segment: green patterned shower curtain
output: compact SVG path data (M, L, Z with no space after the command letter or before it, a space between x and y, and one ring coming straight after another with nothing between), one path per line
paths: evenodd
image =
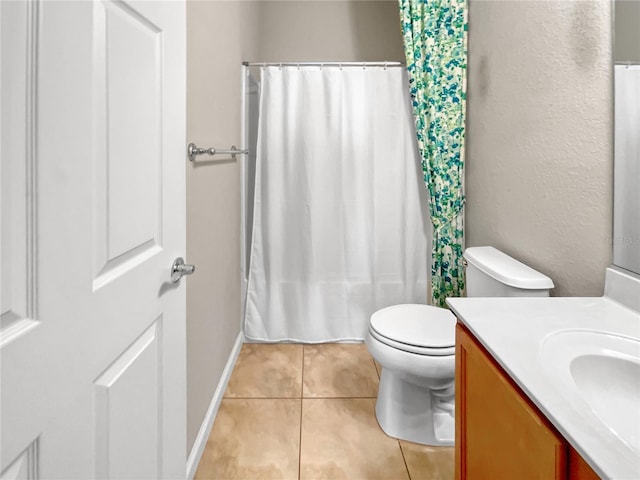
M417 136L425 182L429 195L429 211L433 227L431 299L433 305L445 307L446 297L460 296L464 288L463 249L463 220L462 211L464 203L463 186L464 144L465 124L467 9L466 0L399 0L404 43Z

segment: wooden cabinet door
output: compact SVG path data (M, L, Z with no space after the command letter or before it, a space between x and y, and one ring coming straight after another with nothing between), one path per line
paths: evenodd
M568 480L600 480L600 477L595 472L587 463L573 448L569 447L568 474Z
M567 475L567 447L564 441L523 395L518 388L501 370L494 360L489 357L463 326L457 324L456 361L456 480L472 479L565 479Z

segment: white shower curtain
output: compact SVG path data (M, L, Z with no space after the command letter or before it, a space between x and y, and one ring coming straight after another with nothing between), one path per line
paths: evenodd
M370 315L379 308L398 303L427 303L427 247L430 228L424 207L426 203L419 165L405 69L399 68L369 67L264 67L262 71L253 235L245 320L245 335L249 340L317 342L364 339Z

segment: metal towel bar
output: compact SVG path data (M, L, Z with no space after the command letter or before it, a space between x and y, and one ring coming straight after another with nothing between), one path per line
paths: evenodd
M237 154L247 154L249 153L248 149L243 149L245 150L238 149L234 146L227 150L223 150L212 147L207 149L198 147L193 143L189 143L187 151L189 160L193 162L198 155L202 155L206 154L212 156L218 154L231 155L231 158L235 159Z

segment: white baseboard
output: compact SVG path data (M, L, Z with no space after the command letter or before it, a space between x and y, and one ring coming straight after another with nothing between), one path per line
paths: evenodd
M244 342L243 333L240 332L235 342L213 396L191 451L187 460L186 471L186 476L187 480L193 480L195 474L206 444L226 388L237 359L241 348Z

